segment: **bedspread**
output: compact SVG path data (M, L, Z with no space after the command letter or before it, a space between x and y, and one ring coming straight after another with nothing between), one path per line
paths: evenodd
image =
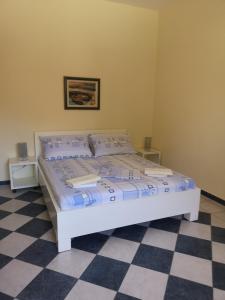
M59 205L62 210L88 207L118 201L124 201L132 199L155 195L161 193L181 192L182 191L195 188L195 182L190 178L176 172L172 176L162 177L163 178L147 176L143 172L146 167L153 167L158 165L135 154L122 154L124 155L103 156L95 158L90 158L68 159L63 160L47 161L42 158L39 159L39 163ZM68 187L65 182L68 179L89 174L90 172L101 176L101 180L98 182L96 187L77 189Z

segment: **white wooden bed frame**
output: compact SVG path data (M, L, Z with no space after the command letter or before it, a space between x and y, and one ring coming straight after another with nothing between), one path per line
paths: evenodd
M108 204L65 211L62 211L54 197L50 186L40 165L38 163L39 177L39 182L43 192L48 211L54 227L57 239L59 252L65 251L71 249L71 238L124 226L140 223L162 218L184 214L185 218L191 221L197 220L198 216L200 200L200 189L197 188L181 192L167 193L126 201L113 202ZM68 131L38 132L35 133L35 150L37 160L41 153L41 150L39 137L56 135L90 133L126 133L126 130L85 130L83 131Z

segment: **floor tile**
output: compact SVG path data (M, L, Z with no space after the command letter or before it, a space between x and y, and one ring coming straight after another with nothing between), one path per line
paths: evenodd
M72 247L78 249L86 251L93 253L98 253L99 251L103 246L108 238L108 236L98 233L94 233L96 234L91 234L79 237L73 238L71 243Z
M184 254L178 253L176 253L175 251L170 273L171 274L178 277L193 281L210 286L212 286L212 263L211 261L196 257Z
M220 220L225 220L225 209L223 211L222 209L220 212L213 213L212 215L216 217L222 219ZM225 207L224 205L224 209Z
M41 268L15 259L10 262L4 267L0 270L0 291L9 295L13 297L16 297L38 274L41 270Z
M177 219L171 218L163 218L165 219L161 219L153 221L150 223L150 227L167 231L177 233L179 232L180 225L181 221Z
M213 290L213 300L224 300L225 298L225 292L224 290L220 290L215 288Z
M116 294L115 300L141 300L135 297L129 296L122 293L117 293L117 296Z
M150 225L150 220L149 222L145 222L137 224L140 226L143 226L148 228Z
M109 258L97 255L92 262L88 267L81 277L82 280L108 288L114 290L118 290L125 276L129 266L129 264Z
M211 245L211 241L201 239L193 237L182 235L179 234L178 237L176 246L175 250L178 252L185 254L191 255L210 260L212 259L212 252Z
M10 262L12 259L12 258L6 255L0 254L0 269ZM1 300L1 296L0 298Z
M35 240L35 238L25 235L15 232L13 232L10 234L2 240L1 239L0 246L0 253L3 254L13 257L15 257L19 254L25 249L31 245Z
M198 220L193 222L204 224L207 225L211 225L211 214L205 212L201 212L200 210Z
M37 214L37 218L49 221L50 219L49 215L46 209L45 211L44 211L38 215Z
M0 204L0 209L3 210L10 212L15 212L20 209L24 207L25 205L26 207L28 203L24 201L15 199L12 199L8 201L1 205Z
M172 251L159 248L142 244L141 244L134 258L132 263L141 267L148 268L159 272L168 273L170 272L170 268L172 263L173 256L173 252Z
M3 300L13 300L14 298L5 294L4 294L0 292L0 299Z
M108 230L100 232L100 233L105 235L110 236L112 235L115 229L110 229L112 230Z
M29 202L32 202L42 197L42 193L30 191L28 191L17 197L15 198L17 199Z
M209 201L209 198L201 194L200 195L200 202L205 201Z
M194 282L173 276L169 276L166 292L164 300L213 300L213 290L211 287L207 286Z
M0 205L2 205L3 203L7 203L6 202L11 200L11 198L0 196Z
M41 186L38 186L34 187L28 189L30 190L34 190L34 191L42 193L42 191Z
M95 255L96 254L94 254L76 249L71 249L70 251L66 251L58 254L50 263L47 267L49 269L68 275L78 278L81 276L81 275L92 261L94 259Z
M136 266L135 265L131 265L125 277L119 290L120 292L130 296L145 300L150 300L149 295L151 295L151 299L163 300L164 293L165 293L168 275L148 269Z
M186 235L198 238L209 240L211 240L211 229L210 225L207 225L193 222L185 221L183 220L181 223L180 230L179 232L184 235Z
M7 198L11 199L16 197L24 193L24 190L26 191L26 189L20 189L16 190L16 192L14 192L11 190L9 185L4 185L6 186L0 186L0 195Z
M212 227L212 241L223 243L225 243L225 228L221 228L213 226Z
M45 203L43 197L40 198L32 202L35 203L45 205Z
M119 228L118 228L114 231L113 236L117 236L116 237L125 239L137 242L141 242L145 233L147 228L139 225L130 225L132 226L127 226Z
M213 287L223 290L225 290L225 264L220 263L216 262L214 262L212 263L213 267Z
M144 237L142 241L142 243L152 246L160 247L161 248L170 250L174 250L176 245L177 235L176 233L170 232L163 230L153 228L149 228L146 232Z
M0 221L0 227L6 229L11 230L13 231L17 229L31 220L31 217L21 215L14 213L13 213L1 220Z
M44 205L42 205L34 203L29 203L28 205L23 208L22 208L16 212L19 214L26 215L31 217L35 217L41 213L46 210L46 206Z
M1 240L11 233L11 231L0 228L0 240Z
M107 241L98 254L108 257L126 262L131 263L138 248L140 244L139 243L111 236Z
M218 261L216 262L224 263L225 265L225 244L214 242L212 242L212 255L213 261Z
M77 299L82 300L91 300L96 299L96 300L100 299L109 300L113 300L115 296L116 292L112 290L102 287L93 284L80 280L79 280L73 288L68 295L65 300L73 300Z
M18 229L17 228L17 233L18 232L32 236L37 238L41 236L45 233L50 229L52 228L52 224L51 222L39 219L32 219L31 221L27 223L23 226ZM26 218L28 218L27 216Z
M67 295L75 284L76 280L75 278L46 269L44 269L23 291L19 294L18 298L21 300L29 300L33 299L38 300L44 299L53 300L64 300Z
M40 239L36 241L35 241L32 245L24 250L21 254L17 256L17 259L36 265L43 267L46 267L55 257L58 254L56 244L48 241L40 240Z
M6 217L12 213L6 211L0 210L0 220Z
M41 239L49 241L56 243L56 238L55 233L53 229L51 229L48 231L40 237Z
M178 220L182 220L184 218L183 215L182 213L182 215L178 215L171 217Z
M212 200L207 200L203 199L205 200L201 200L200 205L200 211L207 212L205 213L210 213L221 212L219 211L224 210L224 207L216 202Z
M211 217L211 224L216 227L225 228L225 219L222 219L217 216L217 214L212 214Z

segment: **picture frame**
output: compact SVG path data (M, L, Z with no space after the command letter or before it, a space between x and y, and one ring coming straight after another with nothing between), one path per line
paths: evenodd
M73 77L64 76L64 109L66 110L71 109L94 110L99 110L100 108L100 79L98 78Z

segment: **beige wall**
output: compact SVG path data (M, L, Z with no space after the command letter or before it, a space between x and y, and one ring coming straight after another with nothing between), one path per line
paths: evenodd
M170 5L160 12L159 30L157 91L154 112L154 144L163 151L163 163L182 172L194 177L200 187L209 192L225 199L225 0L172 0Z
M141 8L130 7L126 5L99 0L0 0L0 36L1 40L0 57L0 135L1 142L0 153L0 180L8 180L7 161L8 157L16 155L16 142L28 142L29 152L33 154L33 131L52 130L126 128L130 131L136 144L141 144L143 136L152 134L153 91L154 85L157 25L157 12ZM101 111L65 111L63 107L63 75L73 76L94 77L101 77Z

